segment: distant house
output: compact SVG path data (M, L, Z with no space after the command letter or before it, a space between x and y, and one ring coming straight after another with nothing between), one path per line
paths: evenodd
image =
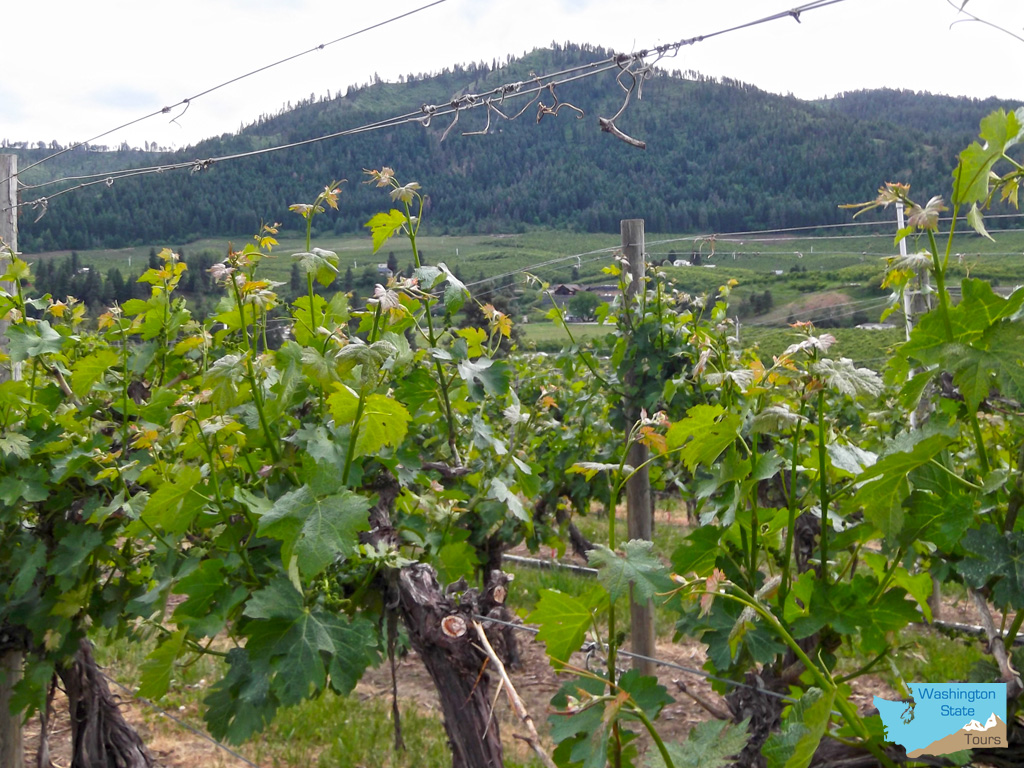
M391 270L386 263L380 263L376 265L378 275L380 276L389 278L393 276L393 274Z
M591 285L569 284L557 284L550 289L550 293L556 304L560 307L565 307L576 294L583 292L594 293L605 303L611 303L619 294L619 287L615 285Z
M570 297L574 295L583 288L578 284L557 284L551 290L551 294L555 296Z

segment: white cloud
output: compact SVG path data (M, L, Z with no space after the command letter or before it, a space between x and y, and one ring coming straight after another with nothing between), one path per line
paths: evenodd
M184 0L133 4L122 0L51 0L44 8L19 1L4 9L5 28L20 30L6 43L5 60L11 64L0 103L0 137L27 140L82 140L252 70L420 6L427 1L322 3L311 0ZM630 51L711 33L791 7L793 0L557 0L451 0L421 13L289 62L199 99L174 123L164 114L125 134L103 139L104 144L155 142L178 146L235 129L290 102L367 81L376 73L386 79L472 61L498 61L553 42L590 43ZM666 66L735 78L772 91L813 98L861 88L892 87L971 95L1024 99L1018 66L1024 43L980 23L957 23L957 10L944 0L850 0L804 14L799 24L789 18L715 37L682 49ZM1024 3L1019 0L970 0L966 9L1024 35Z

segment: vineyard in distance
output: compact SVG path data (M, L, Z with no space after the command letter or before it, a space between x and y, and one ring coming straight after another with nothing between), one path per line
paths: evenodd
M190 175L130 179L56 198L39 219L23 213L21 253L4 252L0 314L8 323L0 369L0 696L23 728L27 764L101 768L202 765L637 768L797 768L1024 764L1020 635L1024 619L1024 241L1018 211L1024 107L880 91L812 104L677 72L651 78L630 130L664 147L647 155L562 113L476 139L408 126L327 149L315 144L279 164L232 162ZM559 45L523 59L369 86L291 109L218 141L234 149L306 137L340 114L361 121L450 94L453 79L480 89L530 69L565 68L602 51ZM916 682L1005 683L1007 744L913 758L885 730L872 696L909 703ZM590 115L614 113L607 94L584 84L557 94ZM69 153L55 174L95 170L119 153ZM819 129L836 141L824 170L807 137ZM742 185L739 146L763 160ZM668 128L681 98L692 105L688 127ZM559 157L532 173L509 157ZM882 101L900 128L871 116ZM15 148L26 165L43 149Z

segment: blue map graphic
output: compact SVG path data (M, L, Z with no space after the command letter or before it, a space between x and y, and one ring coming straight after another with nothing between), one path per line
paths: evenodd
M909 685L915 701L894 701L874 696L874 702L879 711L889 741L902 745L910 756L947 754L965 749L1006 747L1008 743L1006 731L1006 684L930 683L916 683Z

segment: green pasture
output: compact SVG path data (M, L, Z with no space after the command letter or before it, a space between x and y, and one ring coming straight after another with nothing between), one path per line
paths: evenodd
M649 233L646 238L649 261L659 266L681 292L716 295L722 285L736 280L730 299L730 314L739 317L744 328L767 324L779 328L798 320L810 320L822 326L822 318L833 314L842 326L878 321L888 292L879 287L885 271L885 257L894 255L893 234L875 227L820 231L812 236L769 235L715 238L714 246L704 237ZM472 289L478 280L507 276L513 277L524 300L531 292L526 272L551 285L573 281L586 284L611 283L616 279L600 271L613 263L619 235L538 230L506 235L422 235L417 241L425 263L447 263ZM996 286L1010 287L1024 283L1024 231L997 229L993 222L994 243L971 232L957 234L949 254L953 280L968 276L988 279ZM126 279L145 270L151 248L169 247L190 257L204 252L215 262L231 247L239 250L252 236L238 236L130 248L78 251L80 264L106 273L116 266ZM374 255L369 235L325 235L314 238L313 246L337 252L342 276L350 268L355 281L387 261L392 251L403 271L413 261L406 242L396 237ZM283 282L289 279L294 253L305 251L305 240L290 230L283 232L263 268L265 277ZM520 325L526 339L547 350L568 340L564 331L545 322ZM863 344L872 354L853 353L854 360L882 355L876 336ZM69 250L28 255L29 262L67 258ZM604 335L598 326L579 326L579 340ZM550 306L544 301L536 313L524 302L519 310L537 321ZM701 264L676 267L663 264L670 259L689 263L695 253ZM771 310L755 307L753 301L771 293ZM907 241L911 253L923 244ZM745 338L762 339L757 333Z
M646 239L649 262L660 263L669 259L689 261L694 253L699 254L702 268L670 267L666 272L693 286L692 290L706 290L732 277L742 284L764 276L785 277L796 267L809 273L826 273L828 282L850 281L878 273L886 257L899 253L893 242L895 225L890 233L870 227L871 232L805 236L761 235L716 238L713 251L704 236L648 233ZM582 281L597 281L621 242L618 233L583 233L549 230L535 230L520 234L472 235L419 235L418 245L428 263L445 262L450 267L459 266L467 275L482 272L486 278L524 269L549 282L569 281L575 266ZM994 243L969 231L956 234L950 259L974 276L1024 277L1024 231L992 228ZM251 240L251 234L239 234L184 243L166 242L126 248L78 251L83 264L106 270L115 265L125 273L145 264L151 248L169 247L178 251L224 253L230 245L238 249ZM342 270L351 266L355 271L385 261L392 250L403 267L412 261L406 242L396 239L374 254L368 231L366 235L321 235L314 238L313 246L337 252ZM277 258L269 270L287 274L291 254L305 250L305 241L290 230L283 232L274 251ZM66 257L71 251L57 251L28 255L29 260ZM908 241L910 253L924 245Z

